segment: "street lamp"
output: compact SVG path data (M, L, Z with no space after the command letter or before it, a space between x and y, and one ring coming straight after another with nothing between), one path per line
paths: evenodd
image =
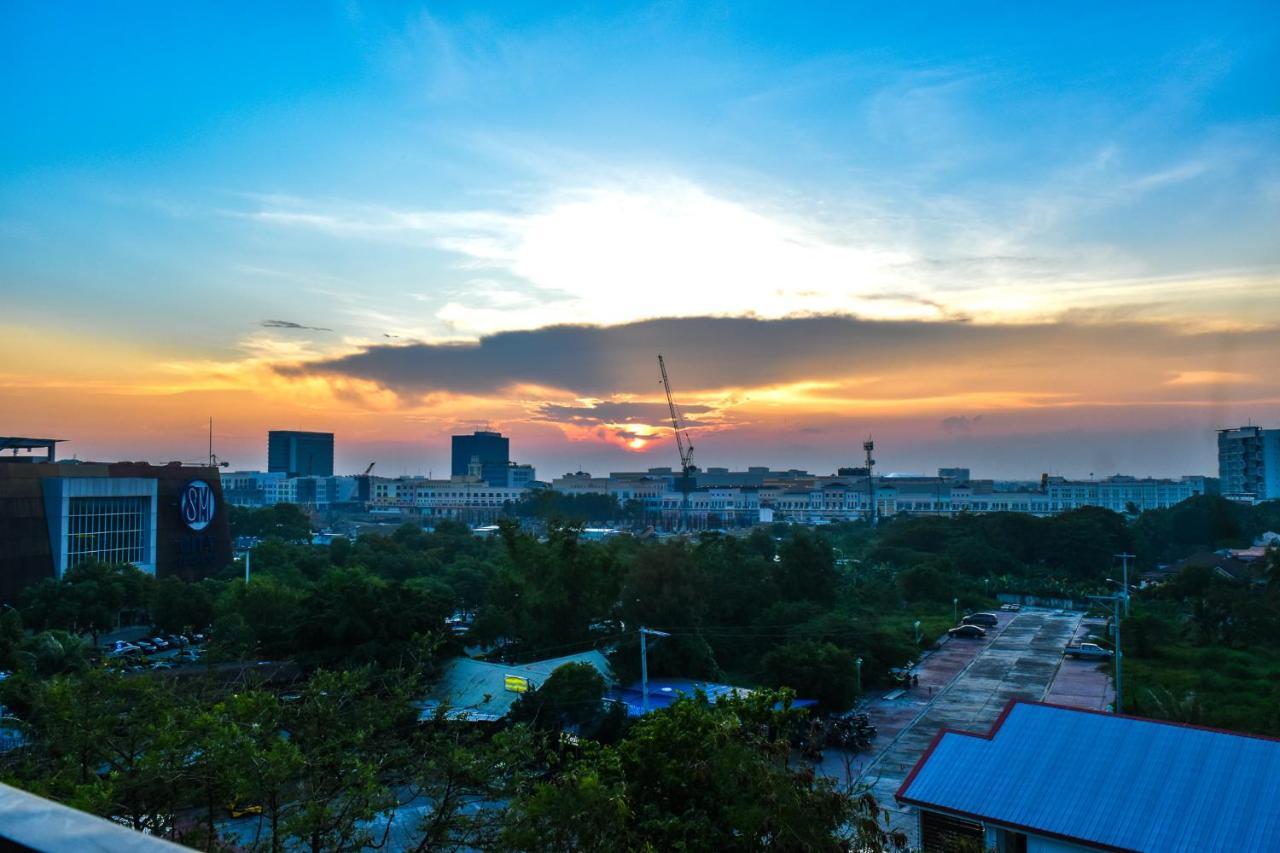
M857 691L859 695L862 693L862 670L863 658L859 657L855 660L856 670L856 679Z
M958 597L953 597L953 621L958 622Z
M647 715L649 708L648 678L647 667L647 637L652 635L655 639L671 636L667 633L643 627L639 628L642 669L642 705L643 713Z
M1122 566L1124 590L1124 608L1126 617L1130 616L1129 586L1128 581L1128 570L1129 560L1135 558L1135 555L1127 553L1113 555L1122 560Z
M1110 601L1113 607L1113 622L1115 633L1115 678L1116 698L1115 709L1117 714L1123 713L1122 708L1122 659L1120 602L1126 598L1122 595L1110 595L1108 596L1088 596L1092 599L1099 601Z

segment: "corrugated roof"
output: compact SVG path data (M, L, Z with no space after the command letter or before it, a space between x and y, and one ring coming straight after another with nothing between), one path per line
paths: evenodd
M901 801L1106 848L1142 851L1280 851L1280 744L1278 740L1030 702L1013 701L987 736L951 731L942 731L896 794Z
M448 718L481 721L495 721L505 716L520 694L506 690L505 679L508 675L523 677L536 687L545 681L557 667L570 663L588 663L600 671L608 683L612 683L612 675L607 658L600 651L593 651L518 665L493 663L464 657L455 658L445 663L441 676L432 687L422 705L422 719L433 717L438 708L445 707Z

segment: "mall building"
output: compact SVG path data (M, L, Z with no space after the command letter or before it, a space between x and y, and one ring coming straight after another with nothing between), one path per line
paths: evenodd
M72 567L85 561L126 562L159 577L175 576L192 581L224 569L232 561L229 525L217 468L172 462L162 466L138 462L100 463L56 460L56 440L0 437L0 603L13 602L22 589L45 578L60 578Z

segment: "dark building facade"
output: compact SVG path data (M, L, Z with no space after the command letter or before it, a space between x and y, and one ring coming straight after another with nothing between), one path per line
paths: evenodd
M454 477L468 475L473 458L479 461L481 468L480 476L491 486L506 487L508 483L508 468L510 460L509 439L497 432L487 431L477 431L470 435L452 435L451 473Z
M311 476L332 477L334 472L334 433L291 431L270 431L268 437L268 473L285 473L288 477Z
M0 602L12 602L22 589L45 578L58 578L77 563L90 560L132 563L150 574L194 580L222 571L232 560L229 523L217 468L172 464L161 466L129 462L112 463L28 462L24 460L0 462Z

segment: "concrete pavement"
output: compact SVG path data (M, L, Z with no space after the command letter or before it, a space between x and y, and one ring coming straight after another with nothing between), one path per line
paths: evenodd
M912 719L861 768L861 782L868 786L882 808L889 810L891 827L905 831L914 844L916 840L917 821L914 809L903 807L893 796L938 732L947 727L985 734L1011 698L1044 699L1059 672L1064 647L1078 630L1082 614L1029 609L1013 614L1001 613L1001 624L983 641L949 640L942 648L954 647L950 655L957 660L964 654L958 644L968 642L977 647L963 666L944 684L938 686ZM943 657L936 673L930 672L930 686L935 677L944 677L952 668ZM922 662L922 670L929 673L929 661ZM921 674L921 689L926 686L926 677Z

